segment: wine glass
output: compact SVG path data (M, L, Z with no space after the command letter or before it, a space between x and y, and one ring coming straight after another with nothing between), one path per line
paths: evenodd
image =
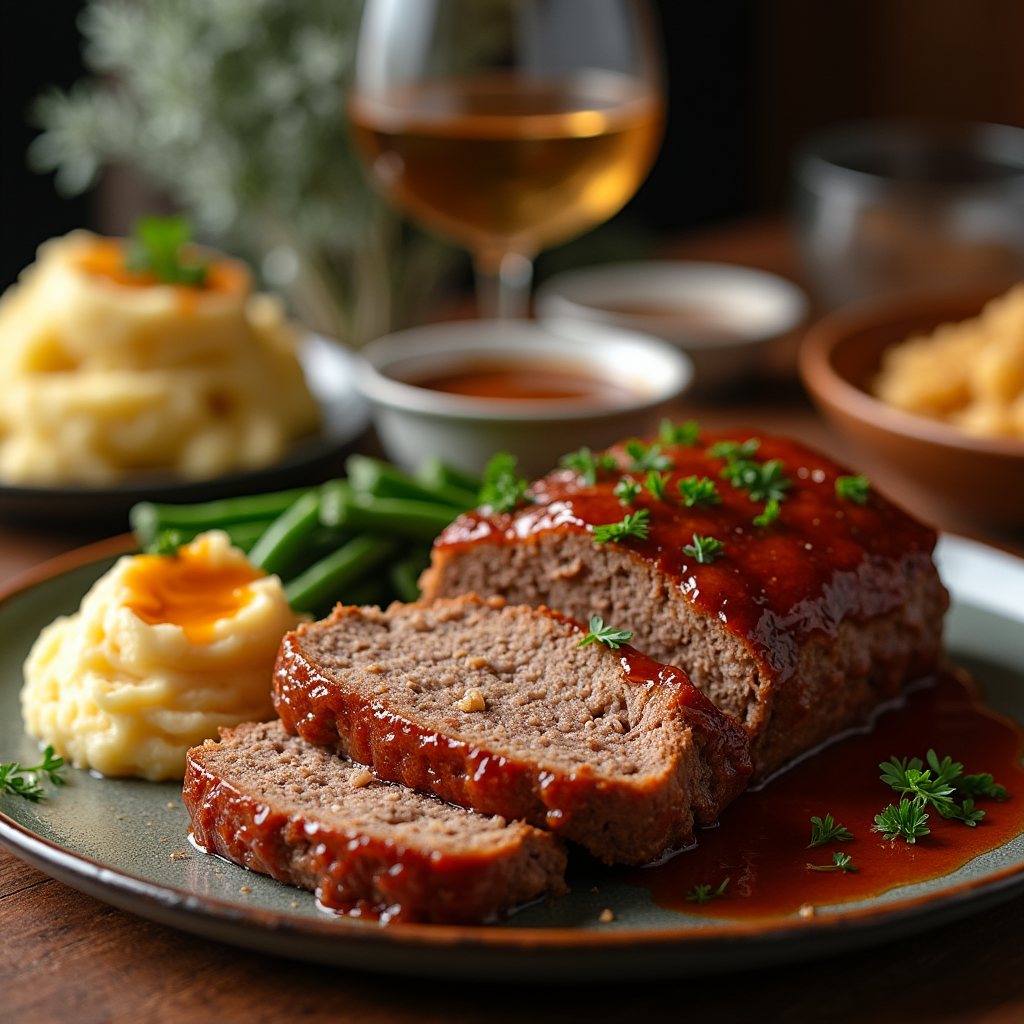
M523 316L527 310L533 259L542 248L565 241L607 220L631 198L649 170L661 140L664 116L660 60L646 0L366 0L359 36L354 85L347 108L354 136L379 186L391 201L428 229L472 251L482 316Z

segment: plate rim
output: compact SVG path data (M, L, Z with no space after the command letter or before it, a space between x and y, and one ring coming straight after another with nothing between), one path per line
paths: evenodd
M481 947L493 951L523 952L549 950L578 951L699 946L706 949L769 940L863 933L874 927L955 911L982 897L1009 898L1016 889L1024 890L1024 862L932 892L800 918L795 916L771 920L731 921L711 926L675 926L602 930L573 927L495 927L491 925L453 925L394 922L385 927L337 918L318 919L225 900L145 879L69 850L33 832L0 810L0 844L42 870L78 889L76 881L84 883L84 890L97 898L96 888L141 901L148 907L169 911L177 918L271 932L287 932L329 942L342 948L353 940L372 941L380 947L425 948ZM85 566L133 551L135 543L132 533L125 533L66 552L16 575L0 586L0 605L38 585ZM1011 550L945 530L938 536L985 547L1017 562L1024 570L1024 559Z

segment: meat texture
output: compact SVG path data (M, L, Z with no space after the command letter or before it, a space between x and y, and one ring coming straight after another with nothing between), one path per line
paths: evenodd
M304 625L284 638L274 676L274 702L286 727L313 743L335 747L354 760L372 765L377 775L483 813L522 819L576 841L607 862L644 863L690 841L694 823L713 824L723 806L742 791L750 771L746 736L691 685L680 670L655 663L626 645L614 650L598 642L580 646L585 634L577 624L545 608L507 607L502 599L482 600L469 596L428 606L393 604L389 609L340 607L323 622Z
M594 613L634 633L633 643L656 660L679 666L716 705L742 725L750 738L755 778L762 778L861 719L908 680L933 668L941 650L941 621L948 601L931 558L936 535L873 491L841 497L836 481L847 472L823 456L797 443L743 432L701 435L691 447L613 446L591 471L593 483L575 469L558 470L532 485L531 497L512 512L496 514L485 508L460 517L436 542L431 566L422 580L424 602L470 592L500 596L515 604L548 605L584 622ZM594 527L646 512L645 534L599 543ZM766 510L769 491L779 496L779 516L761 526L753 520ZM687 505L684 492L705 479L704 490L714 483L710 498ZM633 499L614 488L623 478L647 485ZM751 474L730 485L738 459L745 459ZM698 538L720 541L718 552L699 551ZM653 490L645 465L660 464Z
M184 794L196 842L208 851L287 883L315 891L324 906L387 920L474 924L492 919L503 910L546 894L564 894L565 853L558 838L524 823L482 816L375 778L368 769L288 734L280 722L245 724L223 731L220 743L210 740L188 752Z

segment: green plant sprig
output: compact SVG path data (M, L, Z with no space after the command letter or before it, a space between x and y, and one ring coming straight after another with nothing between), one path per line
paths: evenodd
M710 564L724 555L724 544L715 538L708 536L703 536L693 533L693 545L687 545L682 548L683 552L693 558L700 564Z
M681 423L674 423L669 418L661 419L659 430L659 439L663 447L675 446L684 447L695 447L699 442L701 429L698 423L692 420Z
M479 504L488 506L495 512L507 512L513 510L522 499L529 500L527 481L519 478L516 472L517 458L506 451L494 455L487 464L484 474L484 480L478 495Z
M641 509L633 513L627 513L621 521L613 523L593 526L593 539L595 543L600 544L611 542L619 542L628 538L646 539L648 535L650 512L646 509Z
M658 501L666 502L666 488L670 475L666 472L659 472L652 469L647 472L644 486L649 493Z
M904 797L898 805L889 805L880 813L875 816L875 823L872 827L872 831L882 833L884 839L894 843L897 838L902 838L909 844L915 844L917 839L929 834L931 830L926 825L929 816L918 801Z
M833 855L833 863L824 865L806 864L807 869L812 871L829 872L855 873L859 870L852 862L852 855L836 851Z
M1001 801L1008 799L1009 795L1005 787L994 782L993 776L987 772L972 775L964 776L957 781L956 788L958 793L966 797L977 798L986 798Z
M835 493L840 499L850 501L862 506L866 504L871 488L870 482L865 475L855 475L839 476L835 482Z
M632 505L643 489L643 485L629 477L622 477L615 486L612 493L618 498L621 505L626 506Z
M630 472L639 473L645 473L652 470L657 471L669 470L673 468L673 462L671 458L663 454L660 444L653 444L648 446L638 439L631 439L625 443L625 450L631 459Z
M589 625L589 631L577 646L582 647L595 642L603 644L611 649L616 650L623 644L631 640L633 636L633 631L619 630L609 626L605 626L603 619L596 615L591 617Z
M847 842L851 841L855 838L848 829L841 824L837 824L831 814L826 813L823 818L816 816L811 817L812 828L811 841L808 845L808 849L816 847L832 841Z
M24 767L18 762L0 764L0 792L19 796L32 802L38 802L46 795L39 780L42 775L51 785L58 787L64 785L67 780L63 773L65 766L63 758L56 755L52 746L47 746L43 752L40 764L28 767Z
M760 447L761 442L759 438L751 438L744 442L740 442L729 440L721 441L714 444L707 449L705 454L711 458L720 458L729 461L740 459L750 459Z
M722 883L716 888L712 888L711 884L697 884L685 894L685 900L702 905L707 903L714 899L725 896L725 890L730 881L730 877L726 877Z
M677 486L683 505L687 507L708 506L721 504L721 499L714 482L706 476L699 478L694 474L678 481Z
M785 493L792 485L792 481L784 477L782 460L772 459L762 464L748 459L735 459L728 461L719 474L724 478L729 480L733 487L747 491L752 502L766 502L772 499L779 501L785 499Z
M596 454L585 446L575 452L569 453L561 457L560 462L561 467L574 470L586 486L595 486L598 472L609 472L617 469L617 463L613 455L607 454Z
M181 215L168 217L142 217L135 223L134 236L128 243L125 252L125 268L133 273L153 273L161 283L203 287L208 273L208 264L183 260L192 237L191 224L187 218Z
M780 516L781 507L778 499L771 497L766 503L765 508L762 513L754 517L752 521L754 526L761 528L771 525Z
M934 750L930 748L926 756L927 770L919 758L901 759L894 757L878 766L882 769L881 780L892 787L895 791L916 801L922 806L931 805L941 817L960 821L971 828L986 816L984 811L975 809L974 796L982 796L992 791L1006 793L1005 788L997 785L990 775L986 777L974 776L964 788L962 802L958 804L954 798L961 790L963 765L947 756L940 761Z

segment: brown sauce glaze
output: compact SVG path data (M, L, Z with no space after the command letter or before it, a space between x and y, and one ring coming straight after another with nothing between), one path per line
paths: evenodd
M476 510L457 519L434 543L440 548L517 542L550 531L587 532L591 526L621 521L626 512L647 509L651 517L648 538L620 542L636 558L646 560L669 577L697 609L718 619L750 648L768 677L784 680L794 672L802 642L816 631L835 638L840 622L847 618L866 620L895 610L905 602L909 579L929 571L936 534L872 491L864 506L836 497L835 479L849 472L822 455L795 442L746 430L702 433L699 446L665 448L673 463L666 491L669 501L658 501L646 490L626 509L612 492L618 480L629 474L631 459L621 444L608 449L619 469L599 472L596 486L585 486L573 470L555 471L532 486L535 501L512 512L488 516ZM776 521L765 528L751 522L765 507L719 476L726 460L709 456L706 449L719 440L743 441L759 436L758 463L780 458L785 476L792 481ZM677 481L692 474L715 481L722 504L688 509L678 501ZM724 555L710 564L700 564L682 550L693 543L693 535L713 536L724 544Z
M668 909L726 919L754 919L796 914L803 905L827 906L877 896L896 887L941 877L1024 832L1024 733L1017 725L982 706L966 673L944 674L935 685L912 690L902 706L879 716L871 732L847 737L787 772L760 791L744 794L723 811L719 827L697 832L697 846L658 867L621 871L624 882L650 889L654 903ZM929 812L931 833L910 846L901 839L891 843L871 831L875 815L900 797L880 779L879 764L892 756L924 758L929 748L963 763L965 774L989 772L1008 789L1011 798L1004 802L980 799L976 805L987 814L975 829ZM812 815L822 817L828 812L855 835L853 842L832 842L809 850ZM700 906L684 898L699 883L717 887L727 876L730 880L725 897ZM850 854L858 873L809 871L805 864L831 864L834 852Z

